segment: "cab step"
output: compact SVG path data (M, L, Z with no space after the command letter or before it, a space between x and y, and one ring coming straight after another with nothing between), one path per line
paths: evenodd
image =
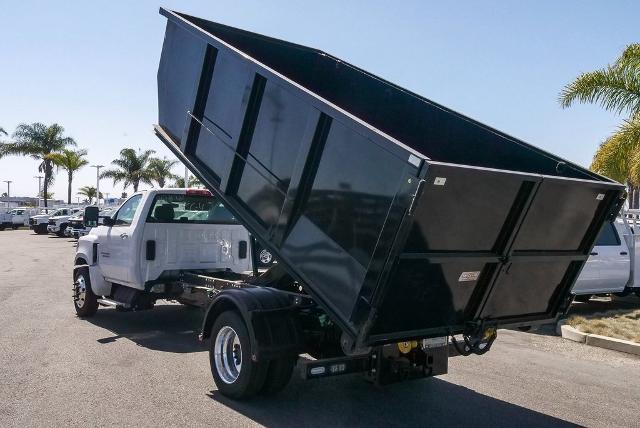
M120 307L118 308L130 309L131 305L127 303L119 302L111 299L105 298L101 298L97 299L97 301L101 306Z

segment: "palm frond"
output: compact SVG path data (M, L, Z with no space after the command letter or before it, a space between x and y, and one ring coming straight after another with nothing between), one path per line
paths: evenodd
M615 65L621 68L636 69L640 69L640 43L635 43L627 46L621 55L616 61Z
M576 102L583 103L593 103L601 105L605 109L618 113L627 112L634 115L640 112L640 73L630 69L611 66L604 69L582 74L563 89L559 97L559 101L563 108L569 107Z

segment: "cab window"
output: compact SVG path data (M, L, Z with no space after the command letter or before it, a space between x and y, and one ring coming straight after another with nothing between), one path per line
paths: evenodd
M599 236L596 243L596 246L616 246L620 245L620 240L617 232L614 225L611 223L606 223L603 227Z
M126 201L120 208L114 216L115 226L126 226L131 224L133 220L141 199L143 195L137 194L139 195L135 195Z
M160 194L155 196L147 218L147 223L176 223L199 224L239 224L235 218L218 199L211 195L167 194Z

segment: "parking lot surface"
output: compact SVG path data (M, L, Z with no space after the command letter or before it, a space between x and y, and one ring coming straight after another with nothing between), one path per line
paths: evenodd
M367 384L358 376L349 376L304 383L296 373L290 385L278 396L233 403L216 392L209 369L208 352L196 339L202 313L176 304L159 304L151 311L122 313L102 308L90 321L76 318L71 296L74 243L71 239L35 235L27 230L0 231L0 427L47 426L324 426L426 426L430 425L517 426L563 426L575 424L594 426L638 426L637 408L640 401L640 358L566 341L543 332L529 333L501 330L492 350L484 356L451 358L448 375L381 388Z

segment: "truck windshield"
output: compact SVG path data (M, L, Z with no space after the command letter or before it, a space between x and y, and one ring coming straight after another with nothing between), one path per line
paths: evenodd
M239 224L235 218L215 197L211 196L176 194L160 194L155 196L153 203L147 217L147 223L176 223L199 224Z

